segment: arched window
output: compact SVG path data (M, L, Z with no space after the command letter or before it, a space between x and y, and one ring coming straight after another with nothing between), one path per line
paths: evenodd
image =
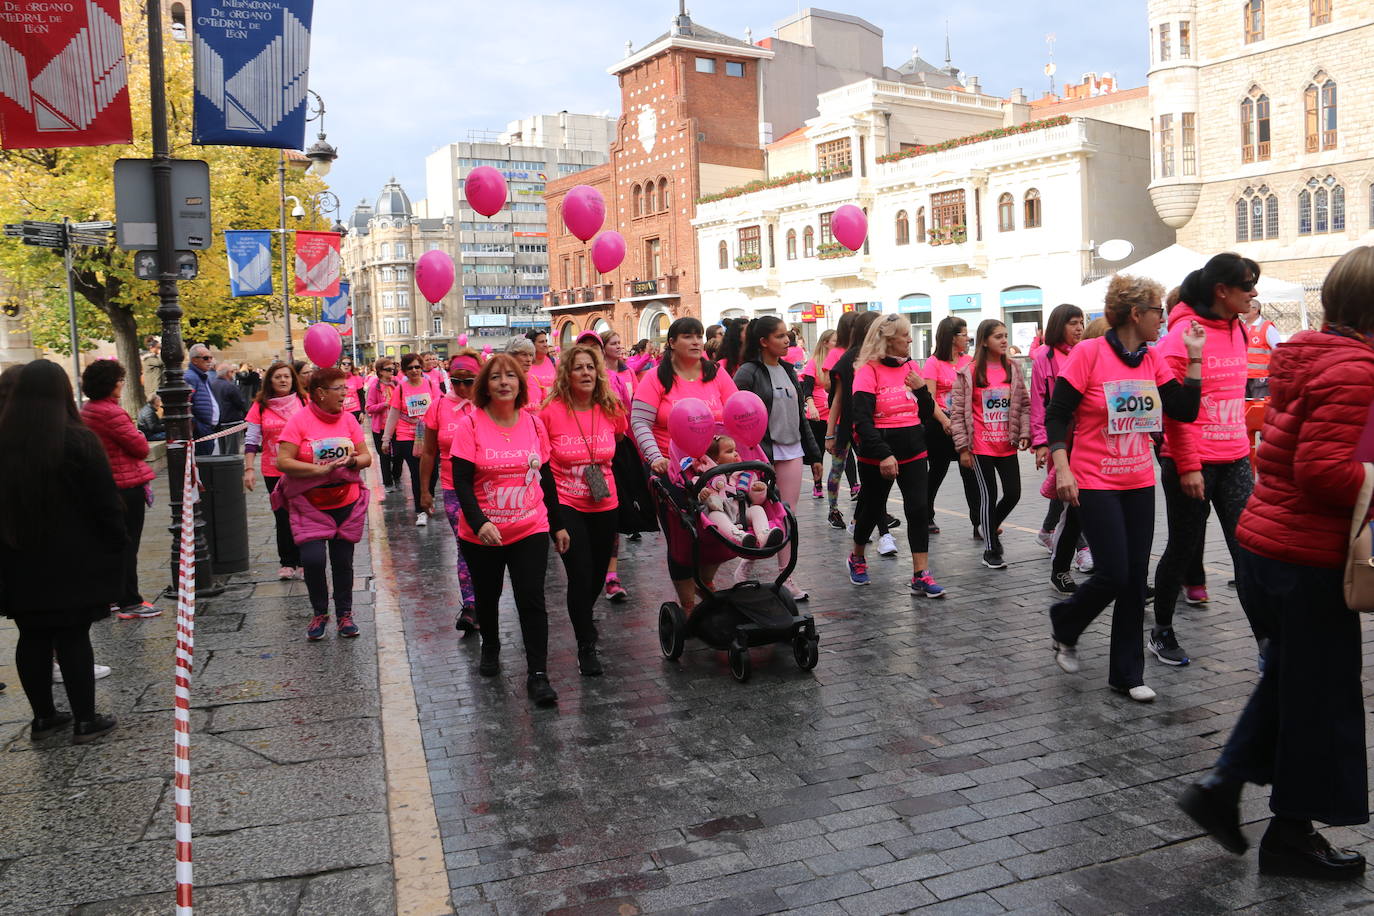
M1247 187L1236 204L1236 241L1260 241L1267 238L1272 239L1278 237L1278 197L1272 193L1267 185L1262 185L1257 189Z
M1258 240L1264 238L1263 211L1263 201L1261 197L1257 196L1250 200L1250 211L1251 225L1250 232L1252 239Z
M635 184L632 190L632 211L635 218L644 215L642 190L639 184Z
M671 205L668 190L668 181L665 177L660 179L658 184L659 192L658 196L661 208L666 211L671 209Z
M786 234L786 257L789 261L797 259L797 235L795 229L789 229Z
M1314 207L1314 214L1313 231L1318 234L1329 232L1329 192L1324 188L1318 188L1313 195Z
M172 2L169 7L170 30L173 40L180 41L186 41L190 38L188 34L186 5L182 2Z
M1331 232L1340 232L1345 230L1345 197L1343 187L1336 184L1331 190Z
M1310 190L1305 189L1298 195L1299 227L1298 231L1300 235L1311 235L1313 226L1312 197Z
M916 239L918 244L926 242L926 222L925 207L920 207L917 211L915 233Z
M1244 43L1250 43L1262 40L1264 36L1264 0L1247 0L1243 8L1244 22Z
M1242 134L1242 162L1264 161L1270 158L1271 133L1270 100L1256 86L1241 104Z
M645 214L652 214L658 211L656 184L652 181L648 181L645 186Z
M729 255L727 242L721 241L718 246L718 265L719 269L724 270L728 269L729 263Z
M1236 242L1244 242L1249 240L1248 227L1248 204L1246 199L1242 198L1236 202L1236 210L1235 214L1236 224Z
M815 253L814 240L815 242L814 227L810 226L806 226L803 235L803 256L808 258L814 257Z
M997 208L998 216L998 229L1002 232L1014 230L1014 196L1010 193L1004 193L999 196Z
M1308 153L1335 148L1337 144L1337 84L1329 78L1322 81L1322 73L1304 91L1305 135L1305 148Z
M1277 195L1271 194L1265 200L1266 216L1266 227L1265 238L1270 239L1277 239L1279 235L1279 203Z
M896 245L901 246L910 244L910 226L907 211L902 210L897 213L895 225L895 235Z
M1042 226L1042 211L1040 194L1037 189L1032 188L1026 192L1024 200L1024 228L1036 228Z

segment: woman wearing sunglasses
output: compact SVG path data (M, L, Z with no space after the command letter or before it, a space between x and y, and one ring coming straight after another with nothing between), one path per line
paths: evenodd
M423 419L429 408L441 395L437 384L425 375L422 357L417 352L401 356L401 369L404 377L392 391L382 448L383 452L399 454L410 472L412 496L416 512L415 526L422 527L428 524L428 513L423 510L420 503L421 483L419 460L419 450L423 445L424 426ZM433 487L435 480L426 477L429 487Z
M456 426L475 409L470 397L482 363L478 351L462 347L451 357L448 364L447 392L432 403L424 418L426 429L419 466L422 483L420 498L421 508L427 513L432 511L434 502L431 483L436 465L445 512L456 538L458 534L459 505L454 488L451 463L448 459ZM476 601L471 578L463 553L459 548L456 563L462 606L454 627L464 635L477 631Z
M374 374L365 392L366 410L371 419L371 434L379 460L384 488L389 491L399 482L403 461L401 454L392 454L382 451L382 441L393 392L397 382L397 363L392 357L381 357L374 362Z

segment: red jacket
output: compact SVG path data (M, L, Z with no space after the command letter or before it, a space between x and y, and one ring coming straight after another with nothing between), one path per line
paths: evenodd
M1270 364L1270 402L1267 408L1256 462L1257 486L1240 519L1237 536L1244 548L1269 558L1309 567L1340 568L1346 559L1352 510L1363 480L1362 466L1354 460L1354 450L1366 424L1374 394L1374 347L1362 341L1317 331L1303 331L1276 349Z
M155 478L155 472L146 462L149 452L148 442L118 402L112 398L86 401L82 409L82 417L87 426L99 437L109 458L116 487L126 489L142 485Z

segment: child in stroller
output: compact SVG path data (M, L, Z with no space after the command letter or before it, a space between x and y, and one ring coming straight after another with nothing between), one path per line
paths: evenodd
M785 536L782 528L771 523L764 505L768 498L769 487L752 471L738 471L732 474L715 476L701 492L701 499L707 522L732 543L749 548L780 546ZM699 475L719 464L736 464L742 461L735 440L726 434L714 438L705 455L693 462L693 470ZM749 524L747 529L740 524L741 518Z

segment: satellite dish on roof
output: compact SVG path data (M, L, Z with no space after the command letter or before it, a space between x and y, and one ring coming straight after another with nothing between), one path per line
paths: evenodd
M1045 65L1044 72L1046 76L1051 77L1057 72L1057 66L1052 62Z
M1098 247L1098 257L1104 260L1114 262L1123 260L1130 256L1134 249L1134 245L1126 239L1112 239L1101 243Z

